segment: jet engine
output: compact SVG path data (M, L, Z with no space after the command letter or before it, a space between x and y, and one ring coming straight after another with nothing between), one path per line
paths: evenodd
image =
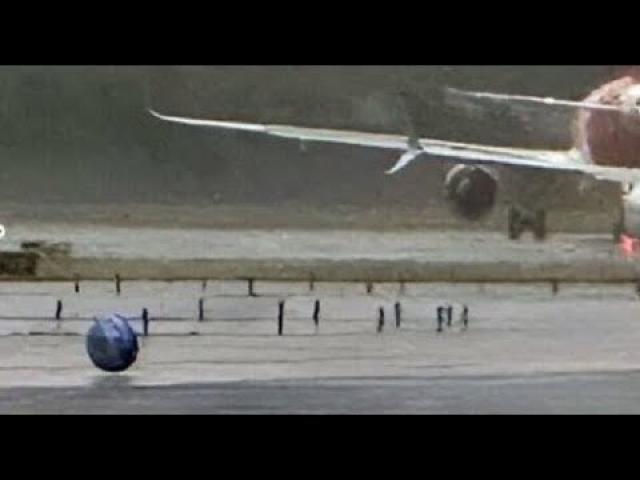
M477 220L490 212L495 205L498 183L496 175L488 169L478 166L460 164L454 167L447 174L445 180L445 190L447 198L452 204L456 213L466 219L471 220Z

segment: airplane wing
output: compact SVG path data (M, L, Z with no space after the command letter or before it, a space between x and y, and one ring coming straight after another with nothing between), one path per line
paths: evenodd
M505 165L588 174L600 179L612 180L624 183L633 183L640 182L640 170L604 167L588 163L574 151L554 151L507 148L438 140L425 138L414 140L404 135L371 133L345 130L325 129L279 125L216 120L209 120L165 115L149 109L152 115L161 120L185 125L253 132L305 142L316 142L345 144L401 151L401 157L387 173L392 174L402 169L416 159L429 160L430 156L455 158L459 163Z

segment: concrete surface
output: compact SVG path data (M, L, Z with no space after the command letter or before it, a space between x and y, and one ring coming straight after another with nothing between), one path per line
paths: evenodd
M483 414L504 415L527 414L638 414L640 410L640 379L637 372L612 373L443 378L416 377L392 379L364 379L275 381L140 387L131 386L125 377L96 380L90 388L30 388L0 389L0 412L18 414L283 414L455 414L462 415Z
M20 223L7 226L7 234L1 242L2 251L19 250L21 241L71 242L71 255L41 256L31 279L73 279L77 274L81 279L110 280L117 274L126 279L158 280L211 279L229 280L247 278L300 281L314 279L333 281L542 281L553 279L565 281L636 281L640 276L639 258L624 257L609 236L554 234L545 242L537 242L528 235L515 242L498 233L484 232L409 230L379 232L362 230L224 230L169 228L130 228L98 224Z
M402 295L394 284L377 285L369 296L363 285L318 283L310 295L307 284L256 283L256 292L263 296L247 299L243 283L211 282L204 291L198 282L136 282L124 285L119 298L107 282L85 283L77 295L67 283L3 284L0 304L6 315L0 321L0 413L519 413L637 413L640 328L640 301L630 285L565 285L555 296L547 285L462 285L440 284L407 285ZM94 369L86 355L83 334L90 328L90 315L112 311L135 315L143 305L151 309L151 336L143 338L138 362L125 374L109 375ZM435 306L446 302L454 304L454 326L440 334L436 332ZM276 315L278 299L286 298L284 337L277 336ZM463 301L471 308L470 329L463 331L457 318ZM320 327L316 332L311 317L314 299L322 299ZM392 310L395 301L401 301L403 314L402 326L396 330ZM63 320L51 319L55 298L64 298ZM381 334L376 333L378 306L386 308L385 328ZM205 295L205 321L197 322L197 298ZM35 310L50 318L26 317Z
M401 296L393 286L380 286L369 296L357 285L319 285L313 295L283 291L280 285L270 285L271 296L249 298L231 291L236 286L223 284L224 295L211 291L205 294L205 322L197 321L197 300L201 294L195 285L157 285L145 282L125 289L128 293L120 298L99 288L66 295L62 322L53 320L54 300L61 293L43 284L27 294L19 292L26 284L1 296L6 315L0 320L1 385L85 385L101 374L93 368L85 354L83 334L89 329L91 316L115 311L136 316L145 305L151 315L151 336L143 339L141 359L129 373L134 383L152 384L309 377L520 374L545 372L633 370L640 367L640 354L635 347L639 339L640 302L631 287L584 285L567 286L554 296L548 286L414 285ZM445 301L456 305L456 322L453 328L440 335L436 331L435 308ZM461 301L471 308L471 327L463 332L457 320ZM277 301L286 297L284 337L277 337ZM311 315L315 298L322 299L320 331L316 333ZM397 299L402 303L403 321L400 329L395 329L392 306ZM383 334L376 334L378 306L386 308L386 326Z

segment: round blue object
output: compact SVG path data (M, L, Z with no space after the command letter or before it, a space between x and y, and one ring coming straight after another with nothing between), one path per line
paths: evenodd
M86 344L88 355L95 366L107 372L120 372L129 368L136 360L139 349L138 340L135 332L124 318L117 315L113 315L107 318L96 319L94 324L88 332Z

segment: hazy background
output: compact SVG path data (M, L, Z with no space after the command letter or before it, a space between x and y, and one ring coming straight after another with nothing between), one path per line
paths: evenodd
M393 178L383 173L396 159L396 153L348 146L310 145L305 153L295 141L165 124L147 114L147 106L171 114L400 133L406 133L406 110L397 92L407 92L419 135L446 139L539 148L567 148L570 144L570 111L529 106L510 108L498 105L464 102L444 96L444 86L578 99L625 68L613 66L131 66L49 66L9 67L0 67L0 203L25 206L25 211L68 212L78 204L122 213L143 203L161 218L164 206L180 207L182 212L205 211L222 225L231 220L274 217L279 211L292 226L309 220L333 223L365 221L383 228L391 220L412 225L450 220L442 202L442 180L447 168L444 163L414 165ZM602 198L580 199L573 193L572 182L554 180L547 174L532 173L513 175L504 169L502 176L508 181L500 196L504 202L514 191L555 208L605 209ZM254 213L256 209L268 212L267 217Z

